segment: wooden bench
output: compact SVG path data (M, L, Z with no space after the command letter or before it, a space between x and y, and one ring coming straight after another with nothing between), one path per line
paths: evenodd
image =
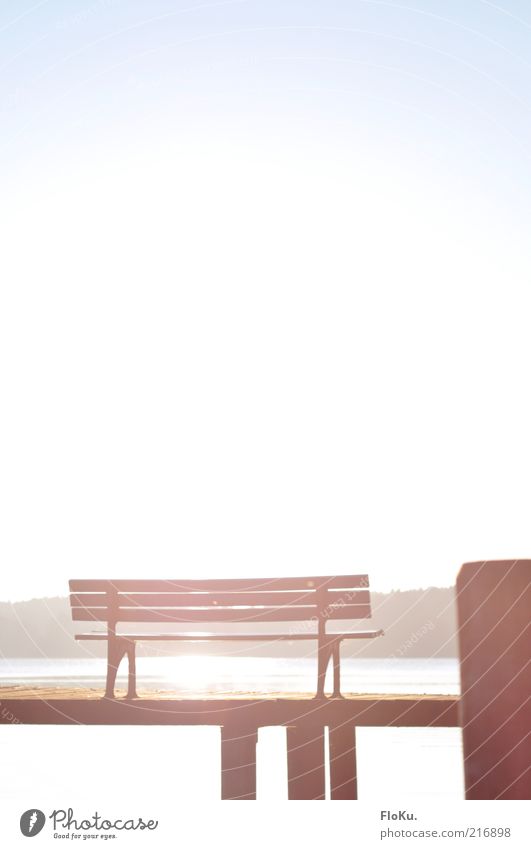
M142 641L280 641L318 640L317 685L316 697L324 697L325 677L329 662L333 660L333 697L340 697L340 645L343 640L374 638L383 634L381 630L341 630L337 632L327 632L327 623L371 618L371 609L368 576L364 575L297 578L208 580L75 580L69 582L73 621L106 623L108 630L74 635L76 640L107 640L107 664L106 697L113 698L117 671L123 657L127 654L129 666L127 698L136 698L135 643ZM168 623L177 627L173 633L120 632L117 627L120 623ZM247 628L245 633L204 632L194 633L186 629L206 623L243 623ZM256 623L292 623L278 632L260 633L252 630Z

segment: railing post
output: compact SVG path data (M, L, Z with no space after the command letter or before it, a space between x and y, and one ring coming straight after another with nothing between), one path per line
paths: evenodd
M256 754L257 732L256 728L245 729L240 727L230 726L222 726L221 731L221 773L222 799L227 800L233 799L256 800Z
M324 729L323 724L309 721L299 720L296 725L287 727L288 786L288 795L290 800L325 799Z
M529 668L531 637L529 630L531 603L531 560L469 562L461 568L457 580L457 599L461 680L460 714L463 738L466 799L529 799L531 795L531 775L529 771L529 760L531 725L531 709L528 703L531 692L531 673Z
M357 800L356 728L347 723L329 726L330 775L331 800Z

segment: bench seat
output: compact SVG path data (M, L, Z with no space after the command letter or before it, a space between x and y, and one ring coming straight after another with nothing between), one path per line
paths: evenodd
M141 641L158 640L195 642L200 641L268 641L285 640L289 641L306 640L315 640L319 638L317 634L243 634L221 634L217 632L202 632L198 634L175 634L121 633L115 636L120 638ZM344 633L336 632L328 633L328 637L341 640L348 639L355 639L372 638L383 636L383 630L379 629ZM74 635L76 640L110 640L110 635L100 632L90 632L92 633Z

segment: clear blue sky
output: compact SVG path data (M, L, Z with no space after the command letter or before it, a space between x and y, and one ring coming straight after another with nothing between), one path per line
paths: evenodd
M531 10L524 0L291 2L31 1L0 6L0 222L3 232L0 327L1 599L64 592L69 576L225 576L368 571L381 588L452 583L462 560L531 554L529 361L531 65Z

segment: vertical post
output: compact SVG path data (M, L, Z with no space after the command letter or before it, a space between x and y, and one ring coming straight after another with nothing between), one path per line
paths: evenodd
M531 726L531 711L527 703L531 694L529 617L531 608L531 560L469 562L461 568L457 580L457 598L461 683L460 713L463 738L466 799L531 799L531 775L529 771L529 753Z
M288 769L288 795L290 800L321 800L325 798L325 770L324 729L323 724L301 720L294 726L287 727Z
M355 727L344 723L340 725L329 726L330 768L330 787L332 800L357 800L356 731Z
M257 729L243 729L224 725L221 729L221 771L222 799L256 800L256 755Z

